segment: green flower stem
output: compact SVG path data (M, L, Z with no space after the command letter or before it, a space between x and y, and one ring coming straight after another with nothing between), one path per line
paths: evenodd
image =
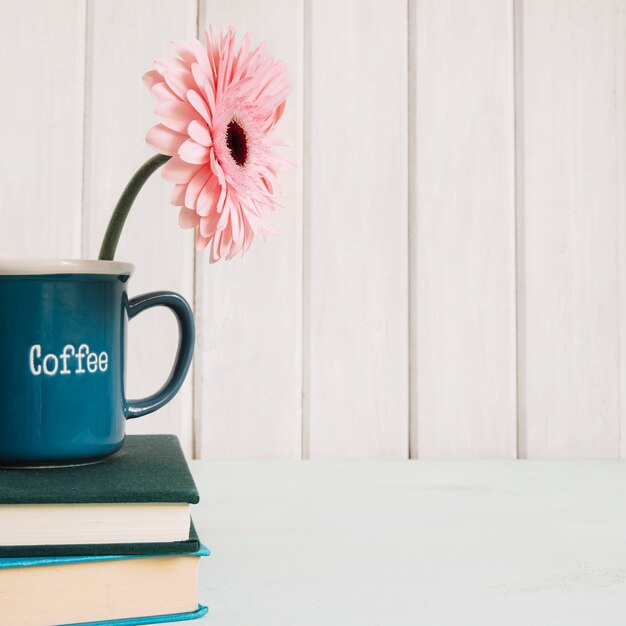
M158 154L144 163L131 179L122 193L119 199L109 222L99 253L99 260L113 260L115 255L120 236L126 220L132 206L139 192L149 177L162 165L168 161L171 157L166 155Z

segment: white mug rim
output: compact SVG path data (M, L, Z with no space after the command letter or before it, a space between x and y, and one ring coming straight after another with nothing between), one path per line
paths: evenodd
M0 276L30 276L65 274L79 274L110 275L114 276L125 275L131 276L135 268L133 264L119 261L80 259L0 259Z

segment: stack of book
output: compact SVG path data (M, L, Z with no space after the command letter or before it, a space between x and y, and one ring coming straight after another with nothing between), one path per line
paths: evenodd
M199 559L209 553L200 543L191 519L190 505L198 502L199 496L177 438L169 435L127 436L124 446L118 453L99 463L77 467L27 470L0 469L0 626L46 626L89 623L137 625L194 619L206 614L206 607L199 605L197 596Z

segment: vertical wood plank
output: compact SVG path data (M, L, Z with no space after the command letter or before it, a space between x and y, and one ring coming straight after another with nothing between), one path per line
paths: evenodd
M619 375L620 397L620 426L619 433L621 458L626 458L626 314L626 248L626 115L617 115L616 123L617 140L616 145L616 164L618 183L617 195L618 209L618 230L619 282L619 314L620 358ZM626 111L626 1L622 0L618 7L616 18L617 22L617 39L615 48L616 60L616 112Z
M624 65L617 60L617 52L623 49L623 21L624 3L613 0L564 1L529 0L522 3L522 68L524 159L524 243L524 317L522 367L525 411L521 416L523 455L530 457L615 457L619 455L619 257L618 242L624 233L618 233L620 190L624 175L618 149L624 114L623 101L617 106L616 94L625 77L615 71Z
M151 68L155 57L172 53L168 49L171 40L195 38L197 8L194 0L145 0L97 2L93 0L88 3L88 64L86 111L84 219L85 256L95 259L111 212L123 188L134 172L153 152L144 142L145 131L155 123L153 100L141 81L142 74ZM177 291L193 302L194 265L192 233L180 230L177 224L178 210L170 204L170 186L156 173L143 189L132 210L121 238L116 258L135 263L136 271L128 289L131 296L148 291L166 289ZM177 327L170 312L160 309L143 313L130 323L127 363L129 397L142 397L154 392L166 379L174 359L177 342ZM165 432L177 434L186 452L192 453L192 378L191 374L175 400L157 413L128 422L128 433Z
M202 34L210 20L219 28L232 24L236 26L240 41L246 31L251 31L255 43L267 42L269 54L283 60L289 72L293 87L284 115L275 131L276 136L287 139L293 147L284 154L297 163L295 170L281 172L280 183L284 196L283 207L270 217L281 236L255 242L246 256L209 266L208 252L199 253L196 259L197 275L196 290L198 339L195 374L197 451L202 458L299 458L301 453L301 398L302 184L302 1L274 0L261 3L239 0L226 3L209 0L202 3L199 22Z
M408 309L407 60L407 5L406 1L316 0L309 3L307 14L307 152L305 280L305 456L312 458L407 458L408 452Z
M412 292L412 420L411 455L425 458L516 457L515 212L513 49L512 0L461 1L420 0L414 5L412 94L415 115L412 156L411 288Z
M33 1L7 0L0 3L0 65L3 77L3 86L0 90L0 110L2 114L0 129L0 170L2 182L0 189L0 256L6 258L53 257L79 257L81 249L81 214L85 12L82 0Z

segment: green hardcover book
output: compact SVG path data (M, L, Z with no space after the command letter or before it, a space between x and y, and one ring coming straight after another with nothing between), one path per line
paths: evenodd
M0 557L79 555L129 555L189 553L199 549L198 539L191 523L190 505L199 502L199 495L177 438L172 435L138 435L127 437L124 446L118 453L99 463L69 468L17 470L0 468Z

